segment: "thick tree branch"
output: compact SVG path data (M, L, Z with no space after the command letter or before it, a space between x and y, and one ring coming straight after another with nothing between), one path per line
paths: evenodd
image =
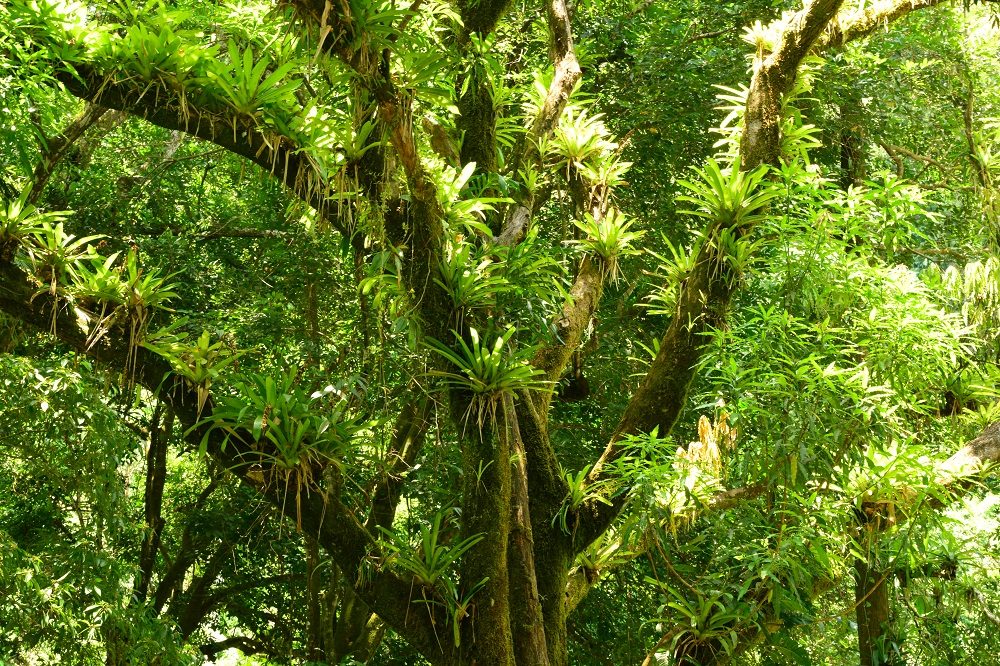
M828 28L825 34L820 37L815 46L820 49L840 47L851 41L867 37L879 29L884 29L891 23L913 11L942 4L943 0L892 0L888 2L862 3L863 9L853 11L837 18Z
M589 257L585 257L581 265L578 274L570 290L568 299L563 307L561 315L555 323L556 333L556 341L551 345L539 351L533 360L533 365L544 372L544 379L552 383L551 387L534 395L541 411L546 412L553 395L555 383L559 380L572 355L579 347L584 334L598 306L603 290L605 272L600 259Z
M591 473L591 482L604 480L606 464L618 458L624 450L620 442L628 435L647 433L657 429L661 437L669 434L686 403L687 393L697 365L710 341L710 333L725 324L730 301L740 281L712 238L703 243L692 272L681 288L675 314L660 343L659 352L629 403L612 439ZM777 164L780 151L781 100L794 83L799 65L840 7L843 0L808 0L802 10L783 22L784 29L775 51L759 58L755 64L749 92L740 149L740 163L743 169L753 169L762 164ZM574 547L578 553L609 527L624 506L626 493L622 492L609 504L595 499L582 505ZM746 229L729 229L736 234L746 233ZM717 235L723 230L718 226L710 232Z
M479 67L472 67L468 72L461 75L455 83L459 93L457 100L459 112L456 124L463 137L460 160L463 165L475 161L479 173L491 173L497 170L496 148L496 132L497 110L494 105L491 85ZM478 57L471 50L471 35L483 38L489 35L510 5L510 0L485 1L481 0L463 0L458 3L463 24L458 41L467 58Z
M261 578L254 578L238 583L219 588L206 597L204 601L206 612L210 611L230 597L255 589L292 581L297 578L290 574L280 574Z
M554 75L544 101L527 133L515 147L511 170L516 178L520 169L539 162L537 142L553 132L582 73L575 51L569 10L565 0L547 0L545 5L550 37L550 53L554 68ZM523 238L532 217L534 208L534 194L528 192L508 211L499 236L503 244L513 244Z
M144 508L147 532L142 545L139 564L140 574L133 597L136 603L141 603L146 599L156 560L156 555L159 549L161 532L165 522L162 517L162 504L166 475L166 454L172 432L173 414L171 410L163 408L162 404L157 404L151 419L144 500Z
M263 496L285 515L297 521L305 532L313 535L352 581L359 596L395 630L432 661L444 659L426 612L410 612L411 593L410 584L382 566L381 551L375 539L358 521L354 513L335 496L324 497L320 492L303 493L299 503L285 501L284 486L276 483L267 484L250 473L254 467L266 466L259 453L234 438L225 443L220 430L210 431L197 412L198 399L194 390L174 379L166 361L143 348L136 349L134 364L129 361L129 347L126 334L109 334L97 345L88 345L87 334L80 329L72 313L47 292L39 295L32 281L21 269L9 262L0 262L0 311L42 330L51 329L53 308L57 309L56 338L79 353L87 355L111 370L123 375L131 371L135 382L160 395L164 403L171 408L185 427L187 438L197 446L206 436L208 452L244 484ZM201 416L211 415L209 406Z
M250 119L237 116L222 108L199 108L188 102L184 114L180 110L180 106L164 103L174 97L174 93L161 83L109 80L90 65L79 63L75 65L78 77L62 71L56 75L69 93L85 101L136 116L165 129L178 130L219 146L258 165L292 190L296 196L314 208L342 233L347 233L346 226L337 218L338 205L327 200L328 189L298 145L288 138L270 134L266 137L257 124Z
M546 5L546 14L550 37L550 55L554 68L554 75L542 106L533 122L528 139L533 142L549 134L554 130L574 88L582 73L576 56L572 32L570 11L565 0L547 0Z
M802 10L782 22L784 26L781 38L774 51L756 60L747 99L743 133L740 145L740 162L742 170L751 170L762 164L776 164L779 156L780 144L781 104L783 96L790 90L795 80L799 66L841 7L843 0L807 0Z
M431 402L428 396L420 394L418 398L404 405L394 427L392 444L389 454L391 460L385 472L385 476L377 482L371 495L371 507L364 525L366 529L373 533L380 527L390 529L405 485L405 475L413 466L423 447L427 431L430 425L429 421Z
M409 206L399 202L398 211L389 206L387 218L398 214L400 231L405 228L410 234L405 238L395 238L393 242L406 245L410 261L404 278L423 319L425 333L440 340L451 340L447 322L451 321L451 311L446 294L433 280L442 252L444 238L443 213L437 194L437 187L423 165L413 131L412 95L407 91L397 89L390 72L390 49L376 53L359 38L349 5L345 0L293 0L292 4L309 29L319 31L317 55L324 53L341 61L353 71L358 89L370 94L377 106L378 118L387 135L405 174L411 199ZM362 44L355 52L350 44Z
M47 143L36 166L32 175L32 186L28 201L32 203L37 203L56 166L72 146L90 127L96 123L107 113L108 109L95 104L87 103L82 113L71 121L59 136L50 139Z
M977 437L969 442L961 449L937 467L937 476L941 481L951 484L978 473L985 468L1000 462L1000 421L989 426Z
M935 167L944 175L952 173L953 169L932 157L917 153L905 147L879 141L878 143L895 162L900 155L925 164Z
M513 460L512 468L510 529L508 546L509 587L511 599L511 629L513 636L515 663L539 666L549 666L545 626L537 577L533 523L530 513L530 505L526 448L521 434L513 398L506 394L502 406L505 416L499 436L507 438L509 450Z
M202 645L200 649L209 661L214 661L215 656L230 649L237 649L245 655L262 654L266 654L270 653L270 649L262 642L247 637L239 636L235 636L216 642Z

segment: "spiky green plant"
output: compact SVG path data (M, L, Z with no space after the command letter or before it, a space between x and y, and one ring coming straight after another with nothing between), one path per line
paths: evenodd
M742 84L736 88L719 85L712 86L721 91L716 97L720 104L714 108L726 114L718 126L712 128L712 132L722 135L723 138L716 143L716 148L722 148L727 158L734 159L738 153L749 88Z
M157 269L145 269L140 265L136 249L132 248L126 255L123 270L126 287L124 300L122 305L128 319L129 329L129 354L126 365L130 373L134 369L137 349L146 336L151 318L154 310L169 310L167 303L176 297L176 284L169 282L173 275L164 275Z
M115 265L121 253L115 253L107 257L96 257L90 258L89 262L80 262L76 269L76 280L73 286L73 293L80 298L84 305L95 304L106 304L116 306L123 304L126 300L127 284L122 278L120 268Z
M568 105L552 138L548 145L548 150L557 157L558 164L568 169L572 167L582 169L591 161L614 150L618 146L609 139L610 134L603 121L603 114L590 115L584 106Z
M458 173L450 167L446 167L439 181L437 190L438 198L449 227L456 230L466 228L471 233L478 233L492 238L492 231L483 221L486 214L494 210L495 204L512 202L509 198L471 196L467 185L475 172L476 162L470 162Z
M118 62L127 67L130 73L138 74L144 81L151 81L163 74L171 74L176 71L179 59L178 55L182 42L168 26L152 27L142 23L137 23L128 27L125 34L116 45L116 52L119 57Z
M35 275L43 284L47 284L51 294L55 295L57 291L69 278L74 276L79 262L98 257L92 243L104 237L99 235L80 237L67 233L62 222L58 221L53 224L51 220L43 220L29 237L27 245L29 255Z
M128 286L121 276L120 268L115 265L121 253L115 253L106 258L100 257L93 258L88 262L80 262L77 268L72 291L79 301L78 317L88 324L88 335L87 344L88 350L108 333L117 321L125 301Z
M548 384L538 377L544 373L529 364L534 352L533 348L525 348L508 351L508 346L516 331L512 325L490 345L482 342L478 331L474 328L469 328L469 344L456 332L456 347L452 348L433 338L427 338L431 349L448 361L453 369L432 371L430 375L442 378L447 385L470 393L472 397L466 417L475 412L480 430L488 417L495 422L497 404L504 394L510 394L523 390L539 390Z
M89 263L81 262L76 265L71 293L79 299L78 316L89 325L88 348L104 337L113 326L121 324L128 332L128 350L126 365L130 382L136 359L135 353L146 335L154 310L169 310L166 304L176 296L176 285L169 281L173 275L164 275L157 269L146 269L140 265L136 249L132 247L126 255L123 264L115 265L121 253L116 253L106 258L93 257Z
M324 392L310 393L296 384L295 372L291 371L278 378L265 375L253 374L236 381L234 395L220 397L212 412L198 427L206 426L201 447L206 448L211 432L221 430L225 433L222 446L235 439L253 447L270 468L261 471L265 483L274 478L283 484L286 494L293 485L298 516L300 516L301 496L319 486L314 474L329 463L338 463L365 424L361 419L349 413L347 401L342 399L331 408L322 406L318 399L328 394Z
M439 276L433 279L447 292L459 317L456 327L460 329L462 313L467 309L489 305L497 294L505 289L506 282L493 274L494 264L488 257L478 261L472 256L473 248L469 243L459 241L448 246L439 264Z
M445 512L437 512L430 523L421 524L418 544L414 547L407 538L383 527L379 528L384 536L382 543L389 555L390 564L409 573L416 585L420 586L421 602L443 606L448 612L452 627L453 640L456 647L460 645L460 623L468 614L472 598L490 579L484 578L463 592L453 578L454 565L470 550L484 538L484 534L474 534L453 544L443 543L442 534L442 523Z
M453 544L443 543L442 533L443 512L437 512L431 522L420 525L420 533L418 545L413 548L408 539L388 529L379 528L386 538L384 542L389 552L392 564L412 575L416 583L431 588L436 588L441 580L446 577L453 566L467 552L485 537L481 534L473 535Z
M46 293L56 299L64 286L71 284L76 278L77 267L81 261L98 257L91 243L102 238L102 236L77 237L65 232L62 221L43 220L26 240L26 246L34 275L43 286L38 293ZM58 309L57 303L53 302L52 309L51 332L55 333Z
M218 68L217 46L207 46L197 49L186 48L180 35L171 28L171 24L178 24L186 18L184 14L174 15L171 19L166 13L152 16L156 23L150 27L140 22L130 25L122 39L109 42L106 58L109 67L120 69L123 76L137 76L151 84L158 82L174 92L181 116L186 122L189 118L188 95L192 93L203 92L209 81L206 74L214 67Z
M169 282L176 274L165 275L157 268L147 269L140 265L136 249L132 249L127 253L124 265L124 277L127 287L125 294L124 305L131 310L145 313L154 308L167 310L166 303L176 297L176 284Z
M285 472L324 464L341 456L361 427L361 422L348 414L346 401L341 400L330 410L321 410L316 398L322 394L310 394L295 383L295 372L289 372L276 379L270 376L253 374L235 382L236 395L221 398L206 421L210 426L209 431L220 428L226 433L224 442L233 437L246 443L256 445L278 470Z
M188 333L178 333L178 328L187 321L182 319L175 322L171 325L144 337L139 344L167 360L176 375L183 378L196 392L198 412L199 416L207 403L212 385L219 377L222 371L236 361L241 354L234 351L221 340L212 343L209 331L205 331L193 343L188 341Z
M679 287L695 268L697 253L688 251L680 244L674 245L664 233L660 235L667 248L669 255L648 251L659 262L656 271L652 273L657 278L653 293L648 297L646 306L652 314L659 314L671 316L674 314Z
M67 217L69 211L42 212L28 202L31 189L30 185L19 194L18 198L4 203L0 206L0 261L10 261L18 247L34 235L43 232L43 224L47 223L51 225L61 222Z
M571 534L571 528L569 524L570 515L582 506L584 502L591 501L599 502L610 506L611 502L607 499L605 491L608 482L591 483L588 479L591 468L589 465L576 473L565 471L561 474L568 490L559 511L553 518L552 525L558 523L562 531L566 534Z
M462 620L469 616L473 598L489 581L489 577L485 577L470 587L467 591L463 591L451 578L445 578L442 583L445 588L444 603L445 607L448 612L452 627L453 644L457 648L461 643L460 629Z
M613 189L625 183L624 177L633 163L620 160L616 154L608 152L595 157L580 169L580 174L588 184L593 194L593 199L604 209L607 205L610 194Z
M726 654L731 654L738 642L738 635L735 626L745 618L742 607L727 593L714 591L704 595L699 592L694 600L690 600L686 594L671 585L662 585L671 598L664 606L683 618L682 622L677 624L684 629L676 632L670 645L672 651L676 654L688 654L695 653L699 646L715 641Z
M277 66L268 74L268 70L273 64L271 58L263 53L256 59L251 46L241 52L236 43L231 40L228 42L229 68L210 69L206 74L220 87L222 95L235 114L255 118L264 108L280 108L283 103L292 100L292 94L302 82L296 80L282 81L297 65L292 61ZM232 124L234 132L234 141L237 123L234 117Z
M781 194L778 189L764 181L769 169L763 165L749 172L744 172L732 166L725 169L713 158L709 158L704 168L694 168L695 173L700 177L696 180L680 180L679 184L690 193L677 195L676 200L694 206L682 212L709 220L712 227L741 228L749 226L765 217L767 204Z
M602 259L606 275L613 281L617 281L620 274L619 261L621 257L638 254L639 250L632 245L644 236L645 231L630 231L633 222L617 209L611 208L600 220L588 213L583 221L574 221L574 223L584 234L583 238L573 243Z

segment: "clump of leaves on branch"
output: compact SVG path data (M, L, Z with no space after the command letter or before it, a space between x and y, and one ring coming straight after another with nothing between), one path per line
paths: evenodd
M480 430L487 424L495 424L497 406L503 399L519 392L537 390L547 386L547 382L540 378L543 373L529 363L536 352L533 348L525 347L511 350L511 341L518 330L511 325L491 343L492 335L488 331L486 340L482 339L477 329L471 327L468 332L468 341L456 332L456 347L452 348L438 340L428 339L427 344L451 366L445 370L432 370L429 375L440 378L447 387L470 393L471 399L464 418L474 417Z

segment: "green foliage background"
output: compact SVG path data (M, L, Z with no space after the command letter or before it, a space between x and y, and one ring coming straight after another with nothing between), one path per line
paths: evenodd
M856 664L853 565L859 559L886 573L892 589L892 626L877 663L984 664L998 653L997 480L987 474L959 492L941 480L937 465L996 420L1000 265L996 259L1000 168L1000 46L995 15L985 6L932 8L803 65L795 94L786 97L783 162L732 196L751 207L746 233L715 237L706 223L724 216L711 198L723 190L739 120L723 123L734 93L749 80L743 28L796 7L780 2L575 3L572 22L584 79L535 166L484 173L452 162L433 137L462 141L455 114L465 81L486 81L498 113L498 165L513 161L548 78L547 28L535 6L514 2L494 35L467 48L456 41L456 8L446 3L353 3L364 38L403 54L386 67L428 127L416 146L440 200L447 245L435 270L458 315L439 325L455 338L429 340L407 277L407 248L393 243L390 217L363 188L363 156L388 144L350 73L317 56L317 44L287 10L260 3L12 2L0 8L0 189L8 222L48 146L84 107L64 90L74 73L101 72L106 85L141 82L157 104L183 115L199 108L235 142L253 130L309 164L338 213L317 214L263 167L207 141L111 111L69 148L36 201L39 211L67 211L65 233L89 239L58 270L39 248L63 238L42 212L24 216L14 262L71 309L91 306L81 270L117 253L164 281L140 295L149 314L135 343L166 357L180 380L213 397L205 424L257 444L267 432L285 476L264 469L264 483L284 484L280 507L239 483L184 432L154 394L4 313L0 326L0 663L203 663L207 646L237 637L227 663L348 663L358 654L317 649L317 617L330 628L355 602L334 563L301 529L295 508L306 495L333 493L362 521L376 484L394 471L393 420L417 391L426 393L433 414L423 455L405 471L406 490L389 528L373 535L385 548L385 565L414 579L413 613L445 612L438 641L455 640L479 587L459 584L456 564L482 538L462 530L462 489L475 471L463 465L457 421L488 428L514 395L544 386L530 363L548 342L585 257L607 273L603 299L551 409L549 432L569 492L552 525L571 535L573 512L588 502L622 502L621 518L572 564L592 588L566 622L570 664L669 663L690 646L714 645L741 664ZM589 473L655 357L701 247L716 242L741 286L704 356L674 430L631 436L611 480L588 486ZM161 537L148 598L133 598L146 536L146 459L157 427L167 439ZM512 203L532 190L549 192L524 242L502 250L491 243ZM419 651L374 619L368 664L421 664ZM734 429L716 467L690 462L701 416ZM581 173L604 184L603 226L573 198ZM865 170L852 172L841 158L846 135L860 136ZM857 521L873 505L901 514L882 532ZM727 510L712 510L715 494L742 487L754 492ZM456 420L444 388L481 395ZM415 189L393 160L382 165L389 190ZM571 400L574 382L581 367L588 386L582 400Z

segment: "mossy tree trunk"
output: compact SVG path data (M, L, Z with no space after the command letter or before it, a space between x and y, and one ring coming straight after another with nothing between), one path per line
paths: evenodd
M889 590L893 580L889 572L871 566L871 562L858 558L854 564L856 613L859 657L861 666L894 666L900 663L897 650L892 645L892 636L891 611Z

